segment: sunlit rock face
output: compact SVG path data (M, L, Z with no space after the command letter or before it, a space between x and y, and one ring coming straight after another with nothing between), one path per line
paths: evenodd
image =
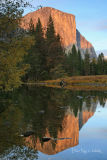
M51 140L47 142L46 141L43 145L41 144L39 139L38 138L36 144L34 138L35 137L30 137L26 138L26 144L30 143L29 144L29 146L42 152L49 155L55 154L64 150L71 147L78 145L79 139L79 131L78 118L77 118L73 115L66 115L64 118L63 122L62 123L62 129L60 132L60 128L58 131L57 138L73 138L71 139L57 140L55 145L55 141ZM48 131L48 128L45 135L47 137L51 137Z
M22 27L25 29L28 29L29 28L29 24L31 17L32 19L35 27L38 19L39 17L43 26L43 29L46 29L47 28L47 24L49 19L50 14L51 15L53 19L56 33L60 35L62 39L62 42L64 46L68 46L70 43L75 44L76 42L76 29L75 16L71 14L68 14L52 8L48 7L43 7L45 8L42 8L34 12L27 14L23 19Z
M70 49L71 50L73 44L75 44L81 51L83 56L87 48L91 56L92 57L96 57L96 54L94 49L91 43L86 40L80 33L76 28L75 16L71 14L66 13L49 7L44 7L34 12L32 12L28 14L23 17L21 27L27 30L29 28L29 24L31 19L32 19L35 27L38 19L39 17L43 26L44 31L46 31L47 25L49 18L50 14L52 16L54 23L56 33L60 35L62 43L65 48L67 48L67 53Z

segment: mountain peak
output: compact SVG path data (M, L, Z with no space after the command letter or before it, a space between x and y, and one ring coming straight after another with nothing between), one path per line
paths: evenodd
M29 13L26 15L33 14L34 14L38 12L44 12L45 14L50 12L50 13L54 12L58 13L58 12L62 14L66 14L71 15L75 17L75 15L61 11L57 9L50 7L44 7L40 6L42 7L37 10Z
M56 34L59 34L61 38L62 44L63 46L67 48L71 48L74 43L83 53L84 54L86 49L88 49L90 53L91 56L92 54L92 57L96 57L96 54L94 49L91 43L86 40L85 37L82 36L78 30L76 30L76 25L75 16L72 14L66 13L56 9L49 7L41 7L41 8L37 10L26 15L22 18L22 22L21 27L25 29L28 29L29 27L29 25L31 18L33 21L35 27L36 25L39 17L40 19L45 33L47 27L48 19L49 21L49 16L51 15L54 22L54 23Z

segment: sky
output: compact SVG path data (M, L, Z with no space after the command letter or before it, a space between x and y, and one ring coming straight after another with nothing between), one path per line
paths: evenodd
M49 6L47 7L52 7L68 13L74 14L76 17L76 24L77 28L86 39L92 43L97 53L104 52L105 56L107 56L107 0L30 0L31 3L34 7L34 9L27 9L25 10L25 14L29 13L29 12L37 10L37 6L41 5L44 7Z

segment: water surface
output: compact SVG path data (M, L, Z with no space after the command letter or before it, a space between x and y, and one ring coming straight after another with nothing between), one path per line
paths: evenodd
M103 92L87 91L89 92L81 91L74 91L62 89L58 89L41 87L36 87L23 87L13 93L1 94L0 99L0 160L13 160L11 159L20 160L26 160L24 159L32 160L36 159L41 160L79 160L90 160L91 158L95 160L107 160L107 92ZM34 134L27 137L21 137L22 134L27 132L33 130ZM43 142L42 139L44 137L58 138L56 140L50 140L47 142ZM66 138L61 140L59 138ZM71 138L73 139L66 139Z

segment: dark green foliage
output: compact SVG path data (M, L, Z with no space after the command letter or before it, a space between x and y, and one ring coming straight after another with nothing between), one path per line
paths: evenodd
M77 63L78 67L78 75L83 75L84 66L84 62L82 58L80 50L78 50L78 65Z
M85 55L84 59L82 58L80 50L77 51L75 45L73 45L72 50L65 56L65 60L64 64L65 70L68 76L72 76L83 75L81 76L88 75L103 75L107 74L107 60L104 59L104 56L102 52L98 57L99 58L90 58L90 54L89 54L87 49Z
M90 63L90 74L92 75L96 75L97 73L97 61L94 57Z
M4 90L11 90L16 87L19 87L21 84L21 78L25 73L28 67L29 66L25 64L24 66L23 62L23 58L27 53L27 51L30 47L32 42L32 38L30 36L26 36L26 37L21 33L20 35L19 27L20 23L20 19L22 16L24 6L25 8L28 4L25 1L21 0L11 1L13 0L1 0L0 3L0 88Z
M78 55L75 45L73 45L72 50L72 56L71 54L72 60L71 58L72 67L71 74L74 75L78 75Z
M33 35L35 31L35 30L32 18L30 20L29 27L29 31L31 35Z
M35 29L31 18L30 25L30 35L34 36L34 44L30 50L29 49L29 54L26 58L25 63L29 63L30 64L30 68L24 79L24 80L29 81L35 81L49 79L54 79L56 78L65 76L65 73L63 65L64 59L64 51L62 45L61 46L60 36L55 34L54 26L53 21L51 16L50 16L47 28L46 35L45 37L41 23L39 18L36 27Z
M49 21L47 27L46 38L48 46L49 45L50 45L55 42L55 37L56 39L55 33L54 24L51 16L50 14Z
M97 62L97 71L98 75L103 75L104 73L104 56L102 52L101 54L99 54Z
M71 52L68 53L68 55L66 55L65 60L66 61L65 64L66 72L67 72L69 76L73 76L82 75L83 71L83 62L80 51L79 49L78 52L75 46L76 45L73 45Z
M46 37L47 55L47 67L49 75L49 78L53 78L52 77L51 75L55 75L57 69L58 71L59 69L59 73L61 68L61 73L63 69L64 70L63 68L62 70L63 66L64 65L60 65L63 63L64 59L64 50L61 44L60 36L58 35L56 35L54 27L54 24L51 16L50 15L48 24L47 28ZM62 66L62 67L59 67L59 65ZM57 75L58 77L58 74Z
M30 50L29 49L29 54L27 58L26 56L26 62L30 64L30 69L26 76L27 78L27 80L35 80L33 81L38 80L45 79L46 69L46 55L45 44L45 40L42 27L40 20L39 18L38 21L38 22L36 26L35 31L33 28L33 35L32 32L32 28L31 26L30 35L31 33L34 37L34 44ZM33 27L33 24L32 25Z
M107 76L107 59L105 59L104 62L104 74L106 74Z
M86 75L90 75L90 59L88 51L86 50L84 62L84 74Z

